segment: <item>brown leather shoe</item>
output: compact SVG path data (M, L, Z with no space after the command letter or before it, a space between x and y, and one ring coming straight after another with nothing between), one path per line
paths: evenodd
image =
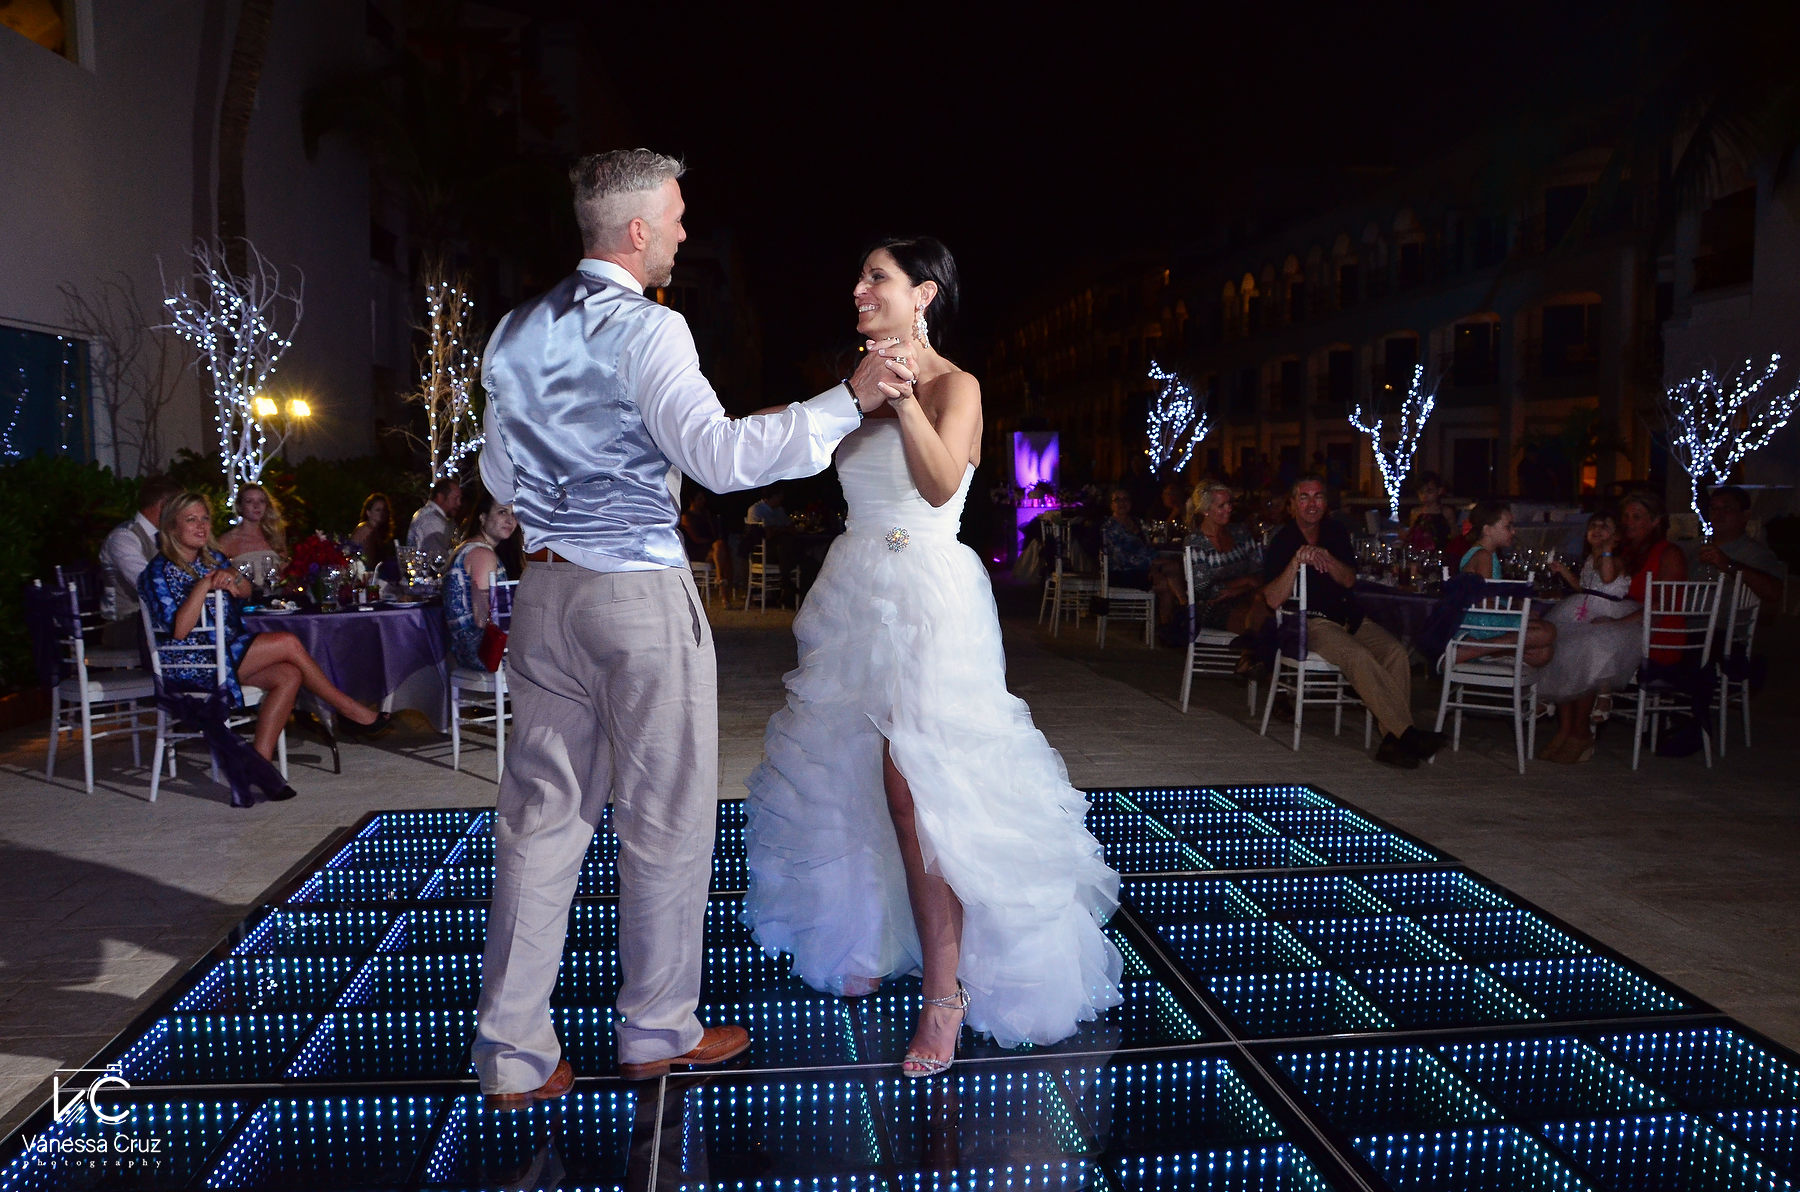
M536 1102L558 1098L569 1092L575 1082L572 1067L566 1059L561 1059L544 1085L530 1092L488 1094L483 1098L486 1109L497 1111L514 1111L528 1108Z
M632 1081L654 1079L667 1075L673 1067L692 1067L718 1064L737 1056L749 1048L750 1038L746 1029L735 1024L705 1027L701 1042L690 1051L668 1059L638 1063L620 1063L618 1072L622 1078Z

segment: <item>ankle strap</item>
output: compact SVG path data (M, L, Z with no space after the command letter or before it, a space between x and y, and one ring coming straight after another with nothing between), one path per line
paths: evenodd
M970 1003L970 995L964 986L959 981L956 993L939 998L922 997L924 1004L961 1010L966 1010Z

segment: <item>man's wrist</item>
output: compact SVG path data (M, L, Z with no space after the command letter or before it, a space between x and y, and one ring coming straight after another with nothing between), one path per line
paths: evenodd
M851 398L860 422L866 418L866 411L862 408L860 400L853 387L849 378L843 378L840 383Z

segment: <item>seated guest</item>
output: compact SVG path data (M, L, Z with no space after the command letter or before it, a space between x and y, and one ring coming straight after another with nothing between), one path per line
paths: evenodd
M1592 515L1586 525L1580 573L1576 573L1559 560L1551 564L1552 569L1574 592L1552 606L1545 619L1559 628L1558 650L1570 656L1558 665L1559 676L1592 672L1596 693L1591 719L1601 723L1611 715L1613 675L1603 674L1605 653L1593 654L1594 641L1579 628L1587 623L1619 619L1640 611L1641 605L1629 598L1631 579L1617 555L1620 539L1615 516L1605 511ZM1576 686L1584 691L1589 683L1576 680Z
M1713 580L1721 574L1741 576L1743 585L1760 601L1779 604L1786 568L1773 550L1747 533L1750 505L1749 496L1741 488L1722 486L1710 490L1707 507L1713 535L1697 551L1694 579ZM1732 585L1727 579L1727 596Z
M1514 538L1513 515L1507 503L1486 499L1475 506L1470 519L1476 542L1461 558L1459 570L1493 580L1502 579L1500 553L1511 549ZM1459 647L1458 658L1464 661L1487 654L1498 653L1518 642L1517 633L1483 626L1510 625L1514 621L1498 614L1473 610L1465 613L1462 621L1464 637L1480 639L1485 645ZM1554 652L1557 633L1555 626L1534 616L1527 621L1523 661L1528 667L1539 668L1547 664Z
M376 492L368 495L362 504L359 523L350 535L350 542L361 555L366 565L373 568L394 557L394 539L391 501L385 493Z
M249 575L253 584L260 587L271 572L278 572L286 565L287 547L284 518L276 501L261 485L251 484L239 488L235 506L239 519L238 524L218 539L218 548L230 557L233 566Z
M386 728L391 717L350 698L330 681L292 633L247 633L240 610L252 589L213 542L210 510L205 496L187 491L167 500L160 525L162 540L158 555L147 565L139 581L139 593L158 632L196 650L193 666L164 666L164 677L174 685L206 691L214 684L212 638L194 633L213 590L224 590L230 597L226 604L227 686L235 706L242 706L242 685L263 689L252 746L265 760L273 757L279 735L302 687L337 712L341 729L353 736L371 735Z
M507 544L517 547L521 537L518 523L510 505L498 503L481 487L462 531L464 537L453 553L446 572L443 591L443 613L452 651L460 665L484 669L478 651L490 616L490 593L493 575L498 568L504 574L502 555Z
M107 623L102 632L103 645L128 647L137 641L139 616L138 579L157 552L158 528L165 503L182 491L181 486L163 476L153 475L143 479L140 485L137 514L114 528L103 542L98 555L103 574L103 589L100 596L100 610Z
M734 573L728 545L718 518L707 509L707 491L696 488L679 523L687 555L690 560L710 562L721 591L729 593L733 585Z
M1200 522L1185 544L1193 566L1195 605L1193 616L1195 628L1223 630L1238 634L1252 631L1268 615L1268 606L1256 597L1263 584L1263 545L1245 525L1231 523L1235 494L1227 485L1211 483L1202 485L1199 504ZM1238 673L1249 674L1255 667L1255 652L1247 650L1239 659Z
M1623 615L1560 625L1556 654L1539 674L1539 700L1555 704L1560 727L1540 755L1546 760L1567 764L1589 763L1594 755L1594 727L1610 713L1611 692L1632 681L1643 658L1643 607L1649 579L1666 581L1687 579L1686 561L1681 551L1666 540L1667 520L1661 498L1641 489L1628 494L1621 503L1618 523L1624 535L1618 545L1619 574L1631 576L1625 594L1631 610ZM1653 632L1649 661L1670 662L1673 651L1659 650Z
M1628 599L1630 580L1617 556L1619 537L1616 520L1610 512L1592 514L1585 527L1581 569L1578 575L1559 560L1551 564L1552 570L1574 591L1574 595L1558 602L1547 618L1554 623L1564 624L1613 619L1635 612L1639 606Z
M461 511L463 495L460 483L451 476L435 482L429 499L415 514L409 526L404 547L427 560L447 556L451 548L456 518Z
M1447 491L1437 472L1427 471L1420 476L1417 487L1418 503L1410 513L1407 543L1416 549L1444 553L1453 535L1454 510L1443 501Z
M1164 628L1175 625L1175 612L1185 607L1185 581L1177 565L1159 557L1157 551L1149 545L1136 518L1132 516L1132 497L1124 488L1117 488L1111 495L1111 515L1102 527L1102 546L1108 557L1108 581L1110 585L1156 592L1157 623Z
M1324 479L1314 473L1298 478L1289 493L1294 520L1278 531L1265 550L1263 600L1274 610L1296 596L1299 568L1309 567L1307 649L1342 669L1353 689L1374 716L1383 734L1376 761L1410 770L1434 755L1446 740L1445 736L1413 726L1411 668L1406 648L1372 620L1366 619L1354 596L1355 556L1351 534L1339 523L1328 518Z
M757 502L750 506L745 516L746 524L763 526L767 532L791 528L791 517L783 506L784 495L780 487L771 487L765 491Z
M1175 527L1187 528L1189 524L1186 511L1188 501L1185 487L1180 481L1171 481L1163 486L1160 493L1161 507L1159 511L1160 519Z
M1146 590L1150 588L1150 570L1157 557L1155 550L1146 542L1139 521L1132 515L1133 501L1130 493L1124 488L1117 488L1112 492L1110 501L1111 515L1102 525L1102 545L1109 558L1109 579L1113 585Z

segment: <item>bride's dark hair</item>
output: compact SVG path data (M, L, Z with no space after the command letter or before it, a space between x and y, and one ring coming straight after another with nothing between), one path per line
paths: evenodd
M938 289L936 297L925 309L926 321L933 344L941 349L949 326L954 320L960 300L960 288L956 264L952 255L941 241L930 237L885 238L868 246L857 260L859 268L874 251L886 250L916 287L926 281L936 282Z

